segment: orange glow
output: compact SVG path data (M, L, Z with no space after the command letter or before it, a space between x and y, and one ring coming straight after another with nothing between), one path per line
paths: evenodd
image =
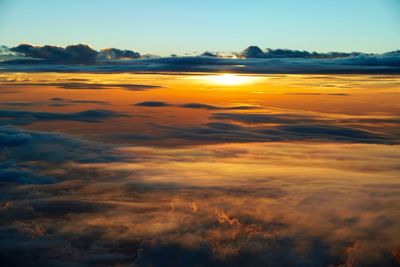
M258 81L262 80L262 78L261 77L249 76L242 75L228 74L221 74L219 75L208 75L196 77L192 77L188 79L191 79L203 81L207 82L208 83L216 85L229 86L244 85L256 83Z

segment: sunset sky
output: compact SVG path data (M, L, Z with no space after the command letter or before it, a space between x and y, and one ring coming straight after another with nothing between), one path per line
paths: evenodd
M182 0L0 0L0 267L354 267L400 267L400 0L206 0L202 1Z

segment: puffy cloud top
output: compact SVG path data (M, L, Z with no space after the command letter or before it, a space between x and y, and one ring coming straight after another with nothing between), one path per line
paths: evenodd
M83 44L71 45L64 48L56 46L47 45L43 46L33 46L29 44L21 44L8 50L11 52L22 54L28 57L42 60L49 63L72 64L92 64L99 60L102 61L124 59L136 59L142 57L139 53L129 50L122 50L114 48L108 48L97 51L88 46Z
M208 57L218 57L218 54L208 51L207 51L203 53L199 56Z
M124 59L136 59L141 57L142 56L138 53L130 50L122 50L114 48L105 48L107 49L102 49L99 54L98 57L100 60L105 60Z
M19 46L9 49L12 51L24 54L25 56L44 60L48 62L56 63L75 64L90 64L95 62L98 52L94 50L87 45L80 44L76 45L70 45L65 48L54 46L47 45L43 46L33 46L29 44L20 44Z
M337 52L321 53L313 52L296 50L284 49L272 49L268 48L264 51L257 46L250 46L240 53L239 56L245 58L316 58L325 59L333 58L346 57L357 56L363 54L358 52L350 53Z
M265 56L265 53L257 46L250 46L244 50L241 54L242 57L247 58L261 58Z

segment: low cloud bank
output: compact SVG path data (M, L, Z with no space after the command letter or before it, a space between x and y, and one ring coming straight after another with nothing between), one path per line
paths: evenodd
M344 57L350 57L362 55L365 53L356 52L350 53L338 52L334 52L322 53L296 50L284 49L272 49L268 48L264 51L257 46L250 46L237 55L244 58L311 58L328 59Z
M31 59L39 60L43 63L76 64L81 64L88 65L103 61L121 59L136 59L142 57L139 53L129 50L122 50L114 48L108 48L97 51L88 46L83 44L71 45L64 48L50 45L40 46L35 46L28 44L21 44L7 50L7 47L2 46L1 53L8 56L15 55L22 55ZM30 59L28 62L32 62Z
M71 45L64 48L50 45L40 46L34 46L27 44L23 44L9 49L3 46L0 55L0 70L5 71L26 71L30 72L41 71L78 72L139 72L146 71L213 72L266 73L321 73L338 73L400 74L400 50L379 54L372 54L357 52L348 53L340 52L333 52L323 53L285 49L269 49L263 50L256 46L251 46L241 52L229 54L206 52L198 56L146 57L137 52L112 48L104 49L97 51L84 44Z

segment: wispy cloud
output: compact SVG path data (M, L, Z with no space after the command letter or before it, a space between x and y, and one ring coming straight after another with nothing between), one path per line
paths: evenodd
M10 82L0 82L0 84L4 85L34 86L53 86L65 89L78 89L87 90L94 89L92 90L113 89L121 89L133 91L138 91L152 89L160 88L161 86L152 85L136 84L121 84L111 83L107 84L101 83L76 82L67 82L45 83L40 83L20 82L14 83L16 82Z
M168 103L161 101L143 101L145 102L140 102L135 104L135 106L152 107L171 107L171 106L183 108L194 109L215 110L248 110L260 108L259 106L251 105L224 106L226 107L224 107L201 103L196 103L174 104Z

